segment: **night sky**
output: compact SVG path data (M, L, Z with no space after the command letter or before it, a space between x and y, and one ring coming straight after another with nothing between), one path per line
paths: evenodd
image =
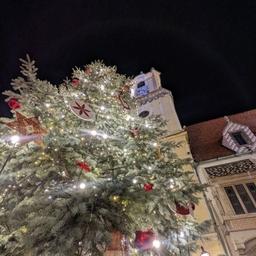
M35 61L39 69L39 78L48 80L55 85L71 74L72 67L76 66L83 67L83 65L99 59L104 61L108 65L116 65L119 72L133 77L142 71L147 72L152 67L162 72L162 86L171 90L174 96L177 111L182 124L187 125L210 119L251 109L256 108L256 1L208 1L160 0L154 1L100 0L50 0L8 0L0 2L0 92L9 87L11 80L19 74L19 58L24 58L27 52ZM0 98L0 116L7 116L9 112L3 96Z

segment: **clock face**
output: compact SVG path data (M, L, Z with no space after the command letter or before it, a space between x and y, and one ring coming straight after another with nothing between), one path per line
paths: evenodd
M144 81L140 82L139 82L136 89L136 96L138 97L147 95L149 93L149 89L147 85L146 85Z

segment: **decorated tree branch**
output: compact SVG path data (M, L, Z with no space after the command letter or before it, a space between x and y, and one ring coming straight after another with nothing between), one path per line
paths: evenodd
M13 118L1 118L0 131L0 161L1 165L0 182L0 256L35 255L108 255L113 248L119 249L125 255L147 254L166 255L188 255L189 251L195 249L195 241L200 236L206 224L197 224L192 213L198 201L197 194L204 189L192 179L192 173L183 171L183 166L189 162L177 158L174 152L176 145L161 139L166 135L165 122L159 116L142 118L137 115L135 102L129 93L134 81L117 73L115 67L108 67L100 62L93 63L82 69L75 68L71 78L56 86L37 78L35 63L28 58L22 61L21 72L23 76L12 80L13 91L6 91L7 102L13 114ZM118 246L114 246L113 238L117 239Z

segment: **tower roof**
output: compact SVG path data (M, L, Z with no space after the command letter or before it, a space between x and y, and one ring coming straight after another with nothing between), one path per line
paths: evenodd
M222 117L220 118L214 119L207 121L188 126L186 129L188 133L191 150L193 156L195 161L198 162L217 158L227 156L234 154L234 152L227 148L222 145L222 133L227 124L227 117ZM256 134L256 109L236 114L229 116L229 120L233 122L248 126L253 133Z

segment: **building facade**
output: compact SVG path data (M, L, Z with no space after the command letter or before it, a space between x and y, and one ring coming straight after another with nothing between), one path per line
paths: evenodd
M176 143L180 143L181 146L176 149L176 153L181 159L190 157L192 159L188 138L188 134L186 129L183 129L181 125L175 109L174 101L171 92L165 89L161 86L160 73L154 69L150 69L152 70L146 74L142 73L134 78L135 85L132 91L132 93L137 102L138 108L138 115L144 118L151 115L161 115L167 122L168 136L163 139L172 141ZM215 224L204 237L208 239L203 239L198 242L199 248L203 246L206 251L208 251L211 256L225 255L224 245L221 244L220 234L218 234ZM199 222L211 219L211 214L208 209L207 204L203 195L200 195L201 199L193 214L195 219ZM184 171L189 171L194 170L193 164L185 166ZM191 256L201 255L201 248L195 253L191 253ZM199 179L198 178L195 171L195 179Z
M220 118L192 125L187 128L191 150L195 163L195 169L200 182L209 185L206 192L206 203L215 225L216 230L225 250L226 255L231 256L252 256L256 255L256 139L255 135L256 129L256 110L252 110L227 117Z

